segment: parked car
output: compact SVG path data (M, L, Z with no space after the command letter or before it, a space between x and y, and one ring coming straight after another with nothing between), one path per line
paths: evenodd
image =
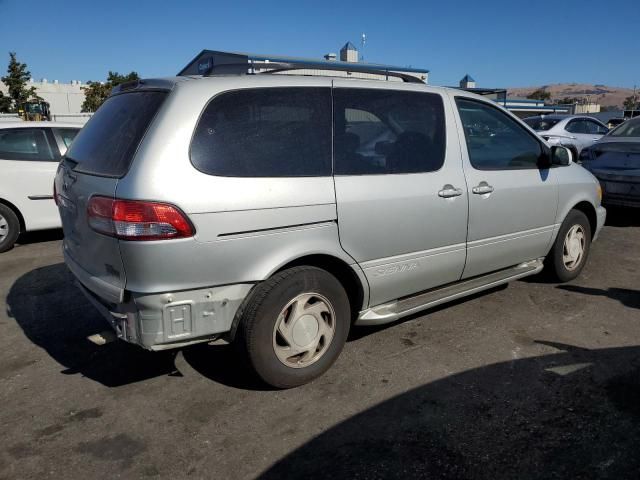
M52 122L1 122L0 127L0 253L11 249L21 232L53 228L59 228L61 224L59 214L54 202L52 188L57 165L80 128L78 125Z
M487 99L467 92L408 82L272 74L216 75L215 71L207 75L144 80L117 87L79 134L59 167L55 184L64 233L64 259L92 304L108 319L120 338L151 350L174 348L218 338L236 342L259 377L273 386L285 388L303 384L323 374L338 357L352 325L378 325L542 270L544 264L561 282L575 278L585 265L591 245L604 223L606 212L600 205L599 184L591 174L573 161L567 148L548 145L516 117Z
M603 187L603 202L609 205L640 207L640 117L636 117L620 125L592 146L583 150L580 159L583 165L597 177Z
M626 120L627 119L623 118L613 117L615 118L610 118L607 122L607 126L609 130L611 130L618 126L626 121Z
M574 159L577 159L582 149L591 145L598 140L609 131L607 127L599 121L593 118L585 116L549 115L544 115L533 117L525 118L524 122L537 132L541 136L551 145L561 145L567 147L572 151Z

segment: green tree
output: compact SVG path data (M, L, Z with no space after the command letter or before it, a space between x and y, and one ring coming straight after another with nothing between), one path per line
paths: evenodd
M625 98L623 105L624 109L627 110L633 110L638 109L637 97L638 96L634 94Z
M527 96L527 98L531 99L542 100L548 100L551 98L551 94L543 87L536 90Z
M7 96L2 92L0 92L0 113L10 113L12 105L11 98Z
M7 69L7 75L1 78L2 82L8 87L8 104L7 97L3 95L0 99L0 108L6 108L9 113L13 113L18 112L22 104L30 100L41 100L36 91L35 87L26 87L31 76L26 64L18 61L15 52L9 52L10 59Z
M102 82L88 81L86 87L82 87L85 91L85 99L81 107L81 112L94 112L99 108L109 95L112 89L116 86L123 83L140 79L139 75L134 71L133 71L126 75L122 75L116 72L108 71L107 82Z

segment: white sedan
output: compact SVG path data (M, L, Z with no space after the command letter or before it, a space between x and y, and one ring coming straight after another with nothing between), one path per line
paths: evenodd
M553 114L525 118L523 121L533 129L551 145L559 145L567 147L572 151L574 160L577 160L582 149L589 147L592 145L608 132L608 128L597 119L587 116L573 116Z
M11 249L21 232L54 228L59 228L61 223L58 211L53 199L53 182L58 164L73 139L80 129L82 125L51 122L1 122L0 127L0 253Z

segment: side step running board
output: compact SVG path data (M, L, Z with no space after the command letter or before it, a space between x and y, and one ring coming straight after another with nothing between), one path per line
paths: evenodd
M519 264L516 266L452 284L380 305L361 311L356 322L357 325L378 325L392 322L402 317L478 292L527 276L539 273L543 267L543 258Z

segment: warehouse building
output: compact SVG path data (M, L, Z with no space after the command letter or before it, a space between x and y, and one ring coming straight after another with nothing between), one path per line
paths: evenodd
M59 83L57 79L50 82L45 78L40 81L35 81L32 79L28 82L27 87L35 87L38 95L49 103L51 114L78 114L81 110L81 106L84 101L85 95L81 81L73 80L69 83ZM8 92L7 86L0 82L0 90L7 96Z

